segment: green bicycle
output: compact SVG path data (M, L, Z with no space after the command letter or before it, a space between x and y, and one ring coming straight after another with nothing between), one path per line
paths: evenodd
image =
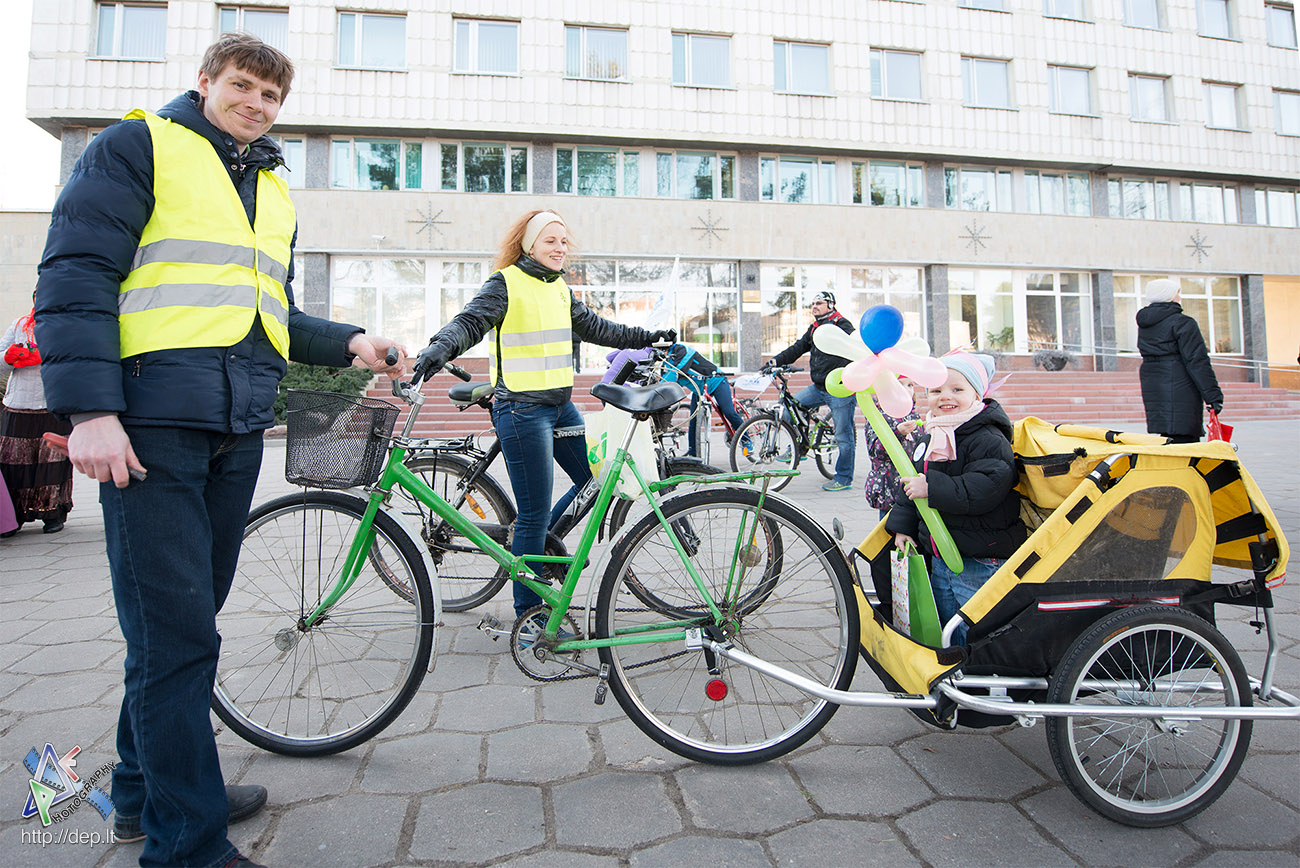
M550 585L500 543L499 528L477 523L448 504L403 463L410 432L425 398L413 384L394 384L394 393L412 406L402 435L391 437L398 409L387 402L313 393L291 393L287 477L318 487L366 486L366 497L339 491L306 491L277 499L251 512L235 581L217 623L223 639L213 700L214 711L236 734L263 749L294 756L326 755L359 746L393 722L414 696L432 663L441 614L435 584L420 547L387 503L395 488L421 503L545 601L516 620L508 635L512 657L524 674L541 681L594 675L596 703L604 702L607 685L635 725L661 745L691 759L721 764L755 763L785 754L818 732L838 706L717 655L702 637L725 641L827 687L846 690L855 672L859 623L851 568L839 545L808 514L767 487L780 473L689 477L690 483L718 483L661 500L657 493L689 480L683 476L648 482L626 452L637 425L685 397L674 382L645 387L598 384L592 394L632 415L626 434L609 465L574 553L527 557L531 563L557 564L564 580ZM580 579L623 472L635 476L649 509L613 545L602 577L586 591L587 606L573 606Z

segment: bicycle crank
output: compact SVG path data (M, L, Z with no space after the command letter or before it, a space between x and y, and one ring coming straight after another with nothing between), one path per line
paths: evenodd
M581 662L581 651L555 652L557 642L580 638L580 632L574 619L566 614L562 620L556 640L548 640L544 635L545 626L551 612L549 607L542 605L525 611L516 621L510 635L510 648L513 659L520 670L534 680L549 681L560 679L573 669L595 674L596 668Z

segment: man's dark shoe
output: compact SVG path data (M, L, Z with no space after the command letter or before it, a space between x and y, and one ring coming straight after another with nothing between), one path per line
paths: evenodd
M243 854L237 854L234 858L225 864L224 868L266 868L268 867L260 863L256 863Z
M226 785L226 792L229 805L228 824L234 824L249 818L258 812L267 803L267 790L259 785ZM144 840L145 836L142 831L139 818L125 818L117 817L114 822L113 834L115 843L132 843Z

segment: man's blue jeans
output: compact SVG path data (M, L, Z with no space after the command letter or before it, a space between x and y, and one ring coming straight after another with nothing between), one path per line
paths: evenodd
M111 794L119 818L139 818L146 837L140 865L221 866L238 853L227 837L228 804L209 713L220 643L214 619L228 595L262 458L262 432L239 435L175 428L126 426L131 445L149 476L120 490L110 482L99 486L117 615L126 644L125 691L117 732L118 765L114 769Z
M810 408L826 405L830 407L835 429L838 452L834 480L846 485L851 484L854 476L856 439L854 424L854 413L856 405L856 397L852 395L841 398L833 396L811 384L794 396L799 403Z
M691 395L690 412L691 416L688 426L688 455L699 457L700 453L697 443L699 418L696 414L698 402L706 399L699 393L702 387L715 398L719 412L725 417L733 430L738 428L744 421L735 410L734 397L730 386L724 376L710 379L704 387L694 381L689 382L679 381ZM705 432L706 439L709 432Z
M546 533L553 520L559 517L592 475L587 458L586 439L582 436L554 436L557 429L579 430L584 424L580 413L571 401L557 407L523 402L498 400L493 404L492 417L506 465L517 507L517 515L511 549L514 555L544 554ZM541 603L540 597L521 583L514 583L514 607L517 615ZM556 461L573 482L573 486L552 506L551 501ZM543 563L528 564L540 576Z

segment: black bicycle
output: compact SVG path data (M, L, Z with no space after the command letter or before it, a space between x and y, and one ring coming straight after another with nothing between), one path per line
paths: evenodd
M822 475L829 479L834 478L838 449L830 408L825 406L810 408L799 403L789 391L788 376L803 369L798 367L780 366L769 370L777 383L779 394L775 405L752 414L736 431L730 445L730 464L733 471L782 470L795 470L803 458L811 452ZM786 476L773 479L772 488L779 490L787 485L793 476Z

